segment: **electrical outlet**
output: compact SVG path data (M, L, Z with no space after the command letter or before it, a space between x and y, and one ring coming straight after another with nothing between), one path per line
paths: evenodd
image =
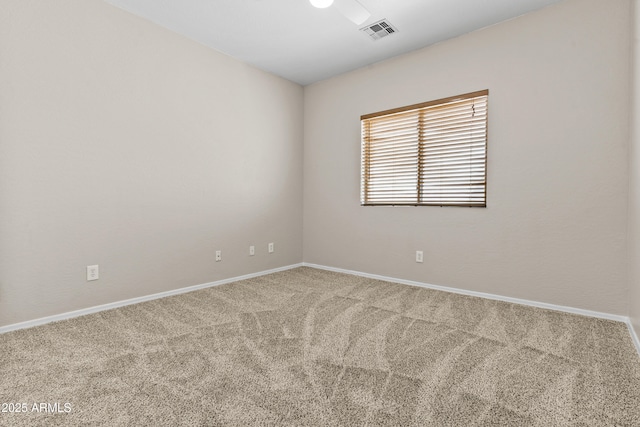
M269 243L268 246L268 251L269 253L273 253L274 251L274 243Z
M249 247L249 254L250 256L254 256L255 254L255 245L254 247L253 245Z
M416 251L416 262L419 263L423 263L423 251Z
M99 278L99 265L92 265L86 267L87 271L87 281L91 281L98 280Z
M215 261L217 262L221 261L221 250L217 250L215 254Z

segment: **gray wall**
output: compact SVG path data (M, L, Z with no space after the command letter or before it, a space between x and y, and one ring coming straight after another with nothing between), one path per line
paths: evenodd
M629 236L629 284L630 288L629 305L629 316L637 336L640 337L640 208L640 4L639 0L633 0L633 21L634 25L633 44L633 81L631 105L631 129L629 179L629 226L628 230Z
M97 0L7 0L0 3L0 326L288 265L301 261L623 315L630 315L640 333L640 227L640 180L637 113L629 122L631 1L569 0L522 17L304 88L257 70ZM364 208L359 206L359 115L486 88L490 90L488 208ZM101 280L85 281L85 265L101 264ZM414 250L425 251L425 264L414 263ZM223 262L213 262L215 249L223 249ZM627 152L630 126L634 132L631 155ZM276 252L268 256L265 245L276 242ZM256 257L247 256L250 244L256 245ZM634 100L640 102L640 91L636 85Z
M305 87L304 208L304 258L306 262L621 315L628 315L626 227L627 219L630 58L630 1L568 0L554 6L381 63ZM359 176L360 170L359 117L363 114L483 89L489 89L488 208L392 207L359 207ZM415 250L424 250L425 263L415 264Z
M83 308L302 262L302 87L253 68L97 0L5 0L0 3L0 326ZM100 264L101 280L86 283L85 266ZM223 250L223 262L214 262L215 249ZM268 256L267 242L275 242L276 252ZM248 257L249 244L256 245L256 257Z

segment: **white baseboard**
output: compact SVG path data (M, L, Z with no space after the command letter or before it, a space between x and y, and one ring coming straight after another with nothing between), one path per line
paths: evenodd
M628 317L599 312L552 304L503 296L498 295L443 286L414 281L383 276L355 271L307 263L303 263L304 266L326 270L386 281L448 292L453 293L490 299L547 309L575 314L628 323Z
M64 320L99 312L116 308L189 292L284 271L304 266L396 283L460 294L519 304L586 316L622 322L627 325L633 342L640 356L640 341L628 317L558 305L467 290L384 276L303 262L296 264L207 283L154 294L106 304L18 323L0 327L0 334L41 325L57 321Z
M64 320L86 315L116 308L148 301L198 290L266 275L299 267L304 264L300 263L287 266L245 275L193 286L178 289L111 303L74 311L18 323L0 327L0 334L16 330L28 328L45 324L57 321Z
M436 285L420 282L383 276L345 269L331 267L303 262L303 266L359 276L395 283L403 284L459 294L478 297L547 309L574 314L622 322L627 325L630 335L640 357L640 342L630 321L629 317L559 305L503 296L492 294Z

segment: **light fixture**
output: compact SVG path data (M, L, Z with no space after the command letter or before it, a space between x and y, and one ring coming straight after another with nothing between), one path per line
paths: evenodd
M332 5L333 1L334 0L310 0L310 2L314 7L319 8L326 8Z
M335 3L335 7L340 13L353 22L358 25L360 25L367 21L371 15L369 11L357 0L337 0ZM326 8L334 4L334 0L309 0L312 5L317 8Z

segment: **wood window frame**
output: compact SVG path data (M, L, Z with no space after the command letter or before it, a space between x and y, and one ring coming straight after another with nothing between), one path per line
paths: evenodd
M361 116L361 206L433 206L486 207L488 124L488 89L382 111ZM470 106L472 110L471 116L465 121L467 114L455 114ZM461 154L467 146L469 151L468 161L463 159ZM468 125L469 137L461 136L463 127ZM463 171L467 164L469 172ZM385 196L386 192L393 196Z

